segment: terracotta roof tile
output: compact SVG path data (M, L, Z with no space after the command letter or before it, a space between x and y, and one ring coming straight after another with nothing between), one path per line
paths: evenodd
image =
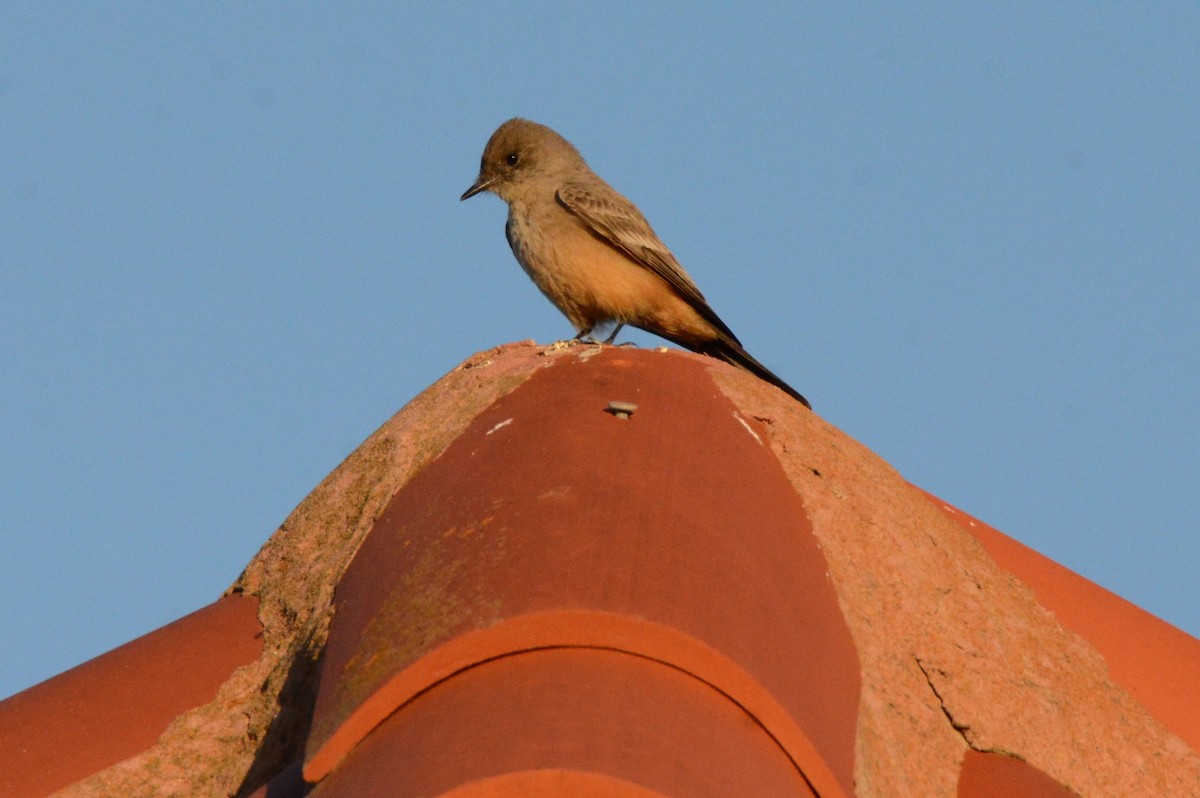
M319 785L317 796L384 795L402 784L408 796L438 796L476 780L546 769L598 774L626 781L665 795L723 798L733 795L791 798L816 795L779 745L734 702L690 674L666 664L616 651L592 648L550 648L504 657L440 682L387 718Z
M851 791L859 664L801 503L765 442L762 423L744 418L691 361L617 349L604 355L604 365L572 358L540 371L476 418L445 452L400 491L382 515L339 585L305 774L318 780L404 701L458 670L532 647L602 647L668 663L724 692L780 741L805 773L831 795L838 778ZM633 401L638 409L626 420L605 411L610 401ZM423 666L422 656L449 661L439 670Z
M261 626L256 618L257 599L232 595L20 693L0 703L0 750L5 751L5 765L0 770L0 794L10 798L45 795L150 747L178 714L209 701L236 667L255 661L262 651Z
M1076 794L1026 762L1011 756L968 750L965 757L957 788L957 798L1055 798L1072 798Z

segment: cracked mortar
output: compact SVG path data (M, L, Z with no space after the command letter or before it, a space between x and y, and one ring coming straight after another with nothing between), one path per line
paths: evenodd
M1061 626L1051 613L1038 604L1029 588L993 562L974 538L945 515L876 455L775 391L765 389L722 366L712 366L713 378L744 414L765 419L772 447L801 497L828 563L831 577L863 667L856 765L856 793L861 796L956 796L959 767L967 748L1019 757L1084 796L1200 795L1200 759L1109 677L1104 660L1089 643Z

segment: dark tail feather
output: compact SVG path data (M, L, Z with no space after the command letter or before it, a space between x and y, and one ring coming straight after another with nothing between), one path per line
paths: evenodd
M767 382L779 388L802 404L807 408L812 409L806 398L759 362L734 341L716 339L695 350L700 352L723 360L739 367Z

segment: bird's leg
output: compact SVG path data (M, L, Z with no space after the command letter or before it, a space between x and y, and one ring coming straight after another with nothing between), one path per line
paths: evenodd
M617 323L610 335L602 343L609 345L613 344L618 334L623 327L625 323Z
M575 335L571 342L591 343L595 343L594 339L590 337L595 325L593 325L579 331L576 336Z

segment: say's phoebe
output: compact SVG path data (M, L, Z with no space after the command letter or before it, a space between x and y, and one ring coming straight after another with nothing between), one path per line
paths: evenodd
M616 326L606 342L611 343L624 324L646 330L686 348L727 361L782 389L808 408L808 400L746 352L736 337L708 304L696 285L656 234L636 206L594 173L571 143L549 128L517 117L504 123L493 133L484 150L478 179L460 198L464 200L486 190L497 195L510 206L505 234L517 261L541 291L571 322L580 338L611 322Z

